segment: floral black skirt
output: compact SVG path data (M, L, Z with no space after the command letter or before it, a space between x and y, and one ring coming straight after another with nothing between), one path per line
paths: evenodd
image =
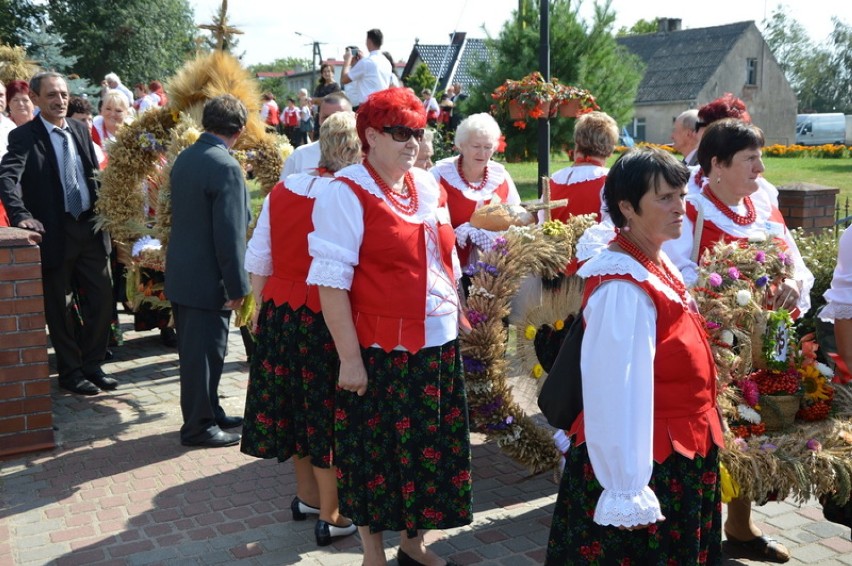
M294 455L298 457L310 457L313 466L327 468L333 466L334 402L339 364L332 338L321 313L315 313L304 306L294 310L286 303L276 308L273 302L267 301L262 305L259 317L256 349L252 359L246 402L241 448L242 453L261 458L275 458L282 462Z
M377 348L361 349L369 380L366 394L362 397L344 390L338 390L335 429L340 511L360 526L369 526L371 532L406 531L411 538L421 529L444 529L467 525L472 521L471 486L471 458L467 406L458 344L455 340L439 347L424 348L415 354L400 351L386 352Z
M654 463L649 485L658 498L665 520L648 528L631 531L597 525L592 518L602 489L594 475L586 445L582 444L569 450L555 507L548 545L546 564L552 566L575 565L606 565L685 566L698 564L721 565L721 497L718 470L718 450L714 447L706 457L697 456L692 460L675 453L671 454L663 464Z

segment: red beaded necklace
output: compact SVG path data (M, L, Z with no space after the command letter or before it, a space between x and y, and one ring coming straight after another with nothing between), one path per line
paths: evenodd
M687 294L686 287L682 281L670 271L666 263L662 262L658 265L652 261L638 246L619 232L614 241L620 247L637 261L651 273L658 277L661 281L672 289L682 300L685 305L687 302Z
M735 212L727 205L714 193L710 187L709 179L705 179L702 184L703 171L699 168L694 179L697 185L702 187L702 192L711 203L725 216L738 225L745 226L753 224L756 219L756 211L752 199L748 195L742 200L746 207L746 215L741 215Z
M484 188L488 181L489 175L488 168L486 164L481 182L477 185L474 185L467 180L463 172L463 155L459 155L456 164L457 170L459 175L461 179L469 188L473 190L478 191Z
M362 163L370 175L392 206L405 215L411 215L418 210L419 203L419 199L416 187L410 172L406 172L403 178L403 182L408 194L409 200L407 204L403 202L404 197L390 188L387 184L374 169L367 159Z

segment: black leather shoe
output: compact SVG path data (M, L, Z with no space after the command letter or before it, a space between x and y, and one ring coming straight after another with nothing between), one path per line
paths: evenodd
M322 520L317 520L315 527L315 533L316 541L318 546L327 546L332 543L332 539L352 535L357 531L357 527L352 523L344 527L337 526Z
M308 514L319 515L320 510L319 509L308 505L301 501L297 495L291 502L291 508L292 516L294 521L302 521L306 520Z
M114 390L118 387L118 382L117 380L107 375L100 369L95 372L85 375L85 378L99 388L105 390Z
M172 348L176 348L178 344L177 336L174 328L167 327L160 330L160 337L163 344L168 347Z
M224 416L216 421L217 425L221 428L226 429L230 429L234 428L241 427L243 423L243 418L235 416Z
M101 389L87 379L81 376L73 376L66 378L60 378L58 382L60 387L61 388L76 394L85 395L96 395L101 392Z
M219 430L216 434L206 439L200 440L182 440L181 442L183 446L204 447L224 447L236 445L240 442L241 435L237 433L231 433Z

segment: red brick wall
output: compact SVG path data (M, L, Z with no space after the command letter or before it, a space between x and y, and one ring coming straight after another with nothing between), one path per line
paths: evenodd
M31 231L0 227L0 457L25 452L54 448L52 411L40 263L39 235Z
M832 226L835 219L835 201L840 189L807 183L797 183L779 187L779 206L789 229L802 227L806 233L815 233Z

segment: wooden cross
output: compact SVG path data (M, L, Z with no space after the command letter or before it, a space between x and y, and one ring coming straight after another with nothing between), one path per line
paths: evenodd
M542 196L540 201L525 202L520 204L528 211L535 212L541 210L545 210L545 221L551 221L551 210L568 205L568 198L561 199L554 201L550 200L550 177L542 177Z
M220 8L218 16L213 18L213 23L209 24L203 24L198 26L199 28L209 30L217 42L216 49L223 51L227 50L232 42L232 36L239 34L243 34L244 32L235 27L228 24L228 18L227 14L228 4L228 0L222 0L222 4Z

